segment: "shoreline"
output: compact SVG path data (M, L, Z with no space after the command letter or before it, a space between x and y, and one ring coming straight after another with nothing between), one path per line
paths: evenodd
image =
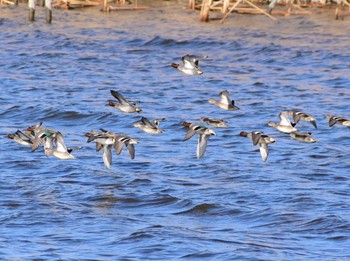
M140 11L147 11L159 8L174 8L183 9L185 15L186 12L193 12L193 16L197 18L200 22L201 5L196 5L191 9L189 6L188 1L166 1L162 0L150 1L144 0L129 4L122 4L112 3L108 5L107 10L104 11L103 1L82 1L78 0L70 1L57 0L52 2L53 10L81 11L83 12L88 11L106 13L116 13ZM279 19L283 17L294 16L306 16L329 12L328 19L339 20L348 20L347 17L350 16L350 11L348 6L339 7L336 3L328 3L324 5L315 3L306 4L298 6L294 4L291 8L286 4L280 3L269 13L275 18ZM212 21L221 20L226 15L231 17L237 14L242 15L265 15L247 4L243 4L242 7L230 13L229 12L230 7L226 13L221 11L219 7L214 9L210 9L208 22ZM263 4L258 1L250 1L256 4L257 7L264 11L268 10L268 4ZM4 1L0 8L4 9L8 7L16 8L16 5L12 5L6 4L10 1ZM17 6L22 7L26 7L28 3L19 2ZM39 1L36 5L38 11L41 7Z

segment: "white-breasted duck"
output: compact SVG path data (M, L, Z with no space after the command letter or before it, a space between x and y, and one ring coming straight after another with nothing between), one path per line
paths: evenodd
M217 106L222 109L232 111L232 110L236 110L240 109L236 106L235 105L234 101L230 99L229 92L226 90L223 91L219 93L220 99L220 101L218 101L212 98L208 100L209 102Z

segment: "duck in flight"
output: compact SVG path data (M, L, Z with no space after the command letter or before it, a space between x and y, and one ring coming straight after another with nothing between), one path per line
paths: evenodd
M221 128L222 127L227 127L228 125L228 123L222 119L214 118L201 117L200 119L201 121L206 123L207 124L212 126Z
M310 135L313 133L308 132L296 131L289 134L292 138L298 141L308 143L313 143L318 141L313 137Z
M137 127L144 131L144 132L154 134L159 134L164 133L164 130L159 129L159 122L165 119L158 119L151 121L145 117L142 117L140 121L133 124L134 127Z
M250 133L249 133L242 131L241 133L240 131L240 136L250 138L252 141L254 146L255 145L259 145L259 148L262 160L264 163L267 159L268 157L268 144L270 143L274 143L275 141L276 140L263 133L258 131L253 131Z
M122 94L116 91L112 90L110 91L112 95L115 98L120 102L118 103L112 100L109 100L108 103L109 106L116 108L124 112L131 113L135 112L140 113L142 110L138 107L137 107L135 102L131 102L125 99Z
M183 56L182 59L183 65L178 64L176 63L172 63L171 66L184 73L184 74L191 75L200 75L204 72L199 69L199 61L206 59L208 56L201 57L197 57L193 56L186 54L188 55Z
M61 132L57 131L55 138L56 150L49 148L46 150L48 154L48 155L52 155L62 160L74 159L75 157L71 154L72 150L72 149L67 148L64 142L64 138Z
M222 109L231 111L232 110L236 110L240 109L236 106L235 105L234 101L230 99L229 92L226 90L223 91L219 93L220 99L220 101L218 101L214 99L209 99L208 101L213 104L217 106Z
M350 128L350 120L347 119L342 117L330 115L331 114L327 114L326 117L329 121L329 127L331 127L335 125L336 124L346 126Z
M303 112L295 110L290 110L289 112L288 110L288 115L289 115L293 117L293 120L296 124L301 120L309 122L317 129L316 119L312 116Z
M268 122L268 126L270 126L276 128L278 131L289 134L290 133L297 131L298 130L294 127L296 123L292 123L288 117L288 111L283 111L279 114L280 122L278 123L272 121Z
M199 135L198 140L197 146L197 150L196 154L198 159L202 157L204 154L206 150L207 144L208 139L213 135L217 134L212 130L211 129L199 124L186 122L182 122L181 125L188 128L189 129L185 136L184 141L187 141L197 133Z

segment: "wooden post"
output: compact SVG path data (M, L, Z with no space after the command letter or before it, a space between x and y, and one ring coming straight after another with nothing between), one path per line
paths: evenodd
M104 0L103 5L103 9L101 9L105 12L109 11L108 4L108 0Z
M340 19L340 15L339 13L342 7L346 2L347 4L347 2L343 0L339 0L335 2L337 2L337 5L335 11L335 18L336 20Z
M335 20L338 20L339 18L339 6L341 5L337 4L335 11Z
M230 0L223 0L223 4L221 12L224 13L226 13L228 10L228 8Z
M189 4L188 8L194 10L195 8L195 0L189 0Z
M292 1L294 0L289 0L287 4L287 9L284 15L287 16L289 16L290 15L293 4Z
M208 22L209 20L209 13L210 7L212 0L203 0L202 3L202 5L200 15L200 21L204 22Z
M29 13L29 21L32 22L35 20L35 0L30 0L28 1Z
M18 3L16 4L17 3L10 1L12 0L0 0L0 5L3 4L14 5L18 5Z
M52 0L45 0L46 16L46 22L49 24L53 23L52 22Z

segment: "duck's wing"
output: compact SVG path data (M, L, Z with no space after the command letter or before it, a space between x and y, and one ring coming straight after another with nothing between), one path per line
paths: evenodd
M96 150L97 152L101 150L102 146L103 145L97 142L96 143Z
M124 145L124 143L119 141L116 141L114 144L114 148L116 152L117 155L120 155L123 147Z
M45 131L46 130L42 130L37 134L36 134L34 139L33 141L32 148L32 152L36 151L40 145L41 145L43 141L47 136L47 135Z
M156 129L157 127L158 126L154 124L154 122L149 121L146 117L142 117L141 119L142 123L151 128L152 128Z
M109 91L111 92L112 96L116 98L120 103L124 105L129 104L125 98L118 92L113 90Z
M190 59L192 63L196 66L197 69L199 65L199 61L203 60L209 57L207 56L200 57L190 56Z
M341 117L333 116L329 118L329 127L331 127L338 122L342 122L347 120Z
M186 141L192 137L196 134L196 131L191 125L188 131L185 136L184 141Z
M114 148L115 150L117 155L121 155L120 154L125 143L127 139L128 138L123 135L118 135L115 137Z
M206 150L207 144L208 138L209 140L210 135L202 134L200 134L198 138L197 151L197 157L198 159L202 157L204 154Z
M339 119L339 117L336 117L332 116L331 118L330 116L329 123L329 127L331 127L335 125Z
M259 146L261 157L264 163L267 160L268 156L268 145L265 143L259 143Z
M42 144L43 141L44 140L38 137L36 137L33 141L32 148L32 152L36 151L41 144Z
M226 90L221 92L220 91L219 97L220 95L220 102L226 104L230 104L234 105L234 102L230 99L229 94L230 93Z
M134 144L132 144L128 143L127 146L128 152L129 150L129 154L132 160L133 159L135 158L135 149Z
M302 116L302 113L298 111L293 111L292 118L293 116L293 121L296 123L298 123L300 120Z
M56 135L56 150L60 152L67 152L67 148L64 142L64 138L61 132L57 132Z
M100 127L101 132L106 133L108 133L108 130L101 128Z
M112 155L111 151L112 145L102 145L102 156L105 166L109 169L111 167L112 159Z
M298 123L300 119L301 120L307 121L309 122L317 129L316 119L312 116L308 114L298 111L294 111L293 114L293 121L296 123Z
M292 125L291 122L288 117L288 112L286 111L282 111L279 115L280 121L280 125L286 126L290 126Z
M195 61L192 56L188 55L186 55L182 57L182 60L185 68L191 69L198 68L198 60L197 63Z
M194 61L198 64L198 61L200 61L208 58L208 56L205 56L201 57L193 57Z
M252 135L252 139L253 145L257 145L259 142L262 136L262 133L260 132L254 132L253 130Z
M22 132L23 131L17 130L16 133L17 136L24 141L29 142L27 143L32 143L33 139Z
M313 120L309 122L314 126L314 128L318 129L317 128L317 125L315 120Z

